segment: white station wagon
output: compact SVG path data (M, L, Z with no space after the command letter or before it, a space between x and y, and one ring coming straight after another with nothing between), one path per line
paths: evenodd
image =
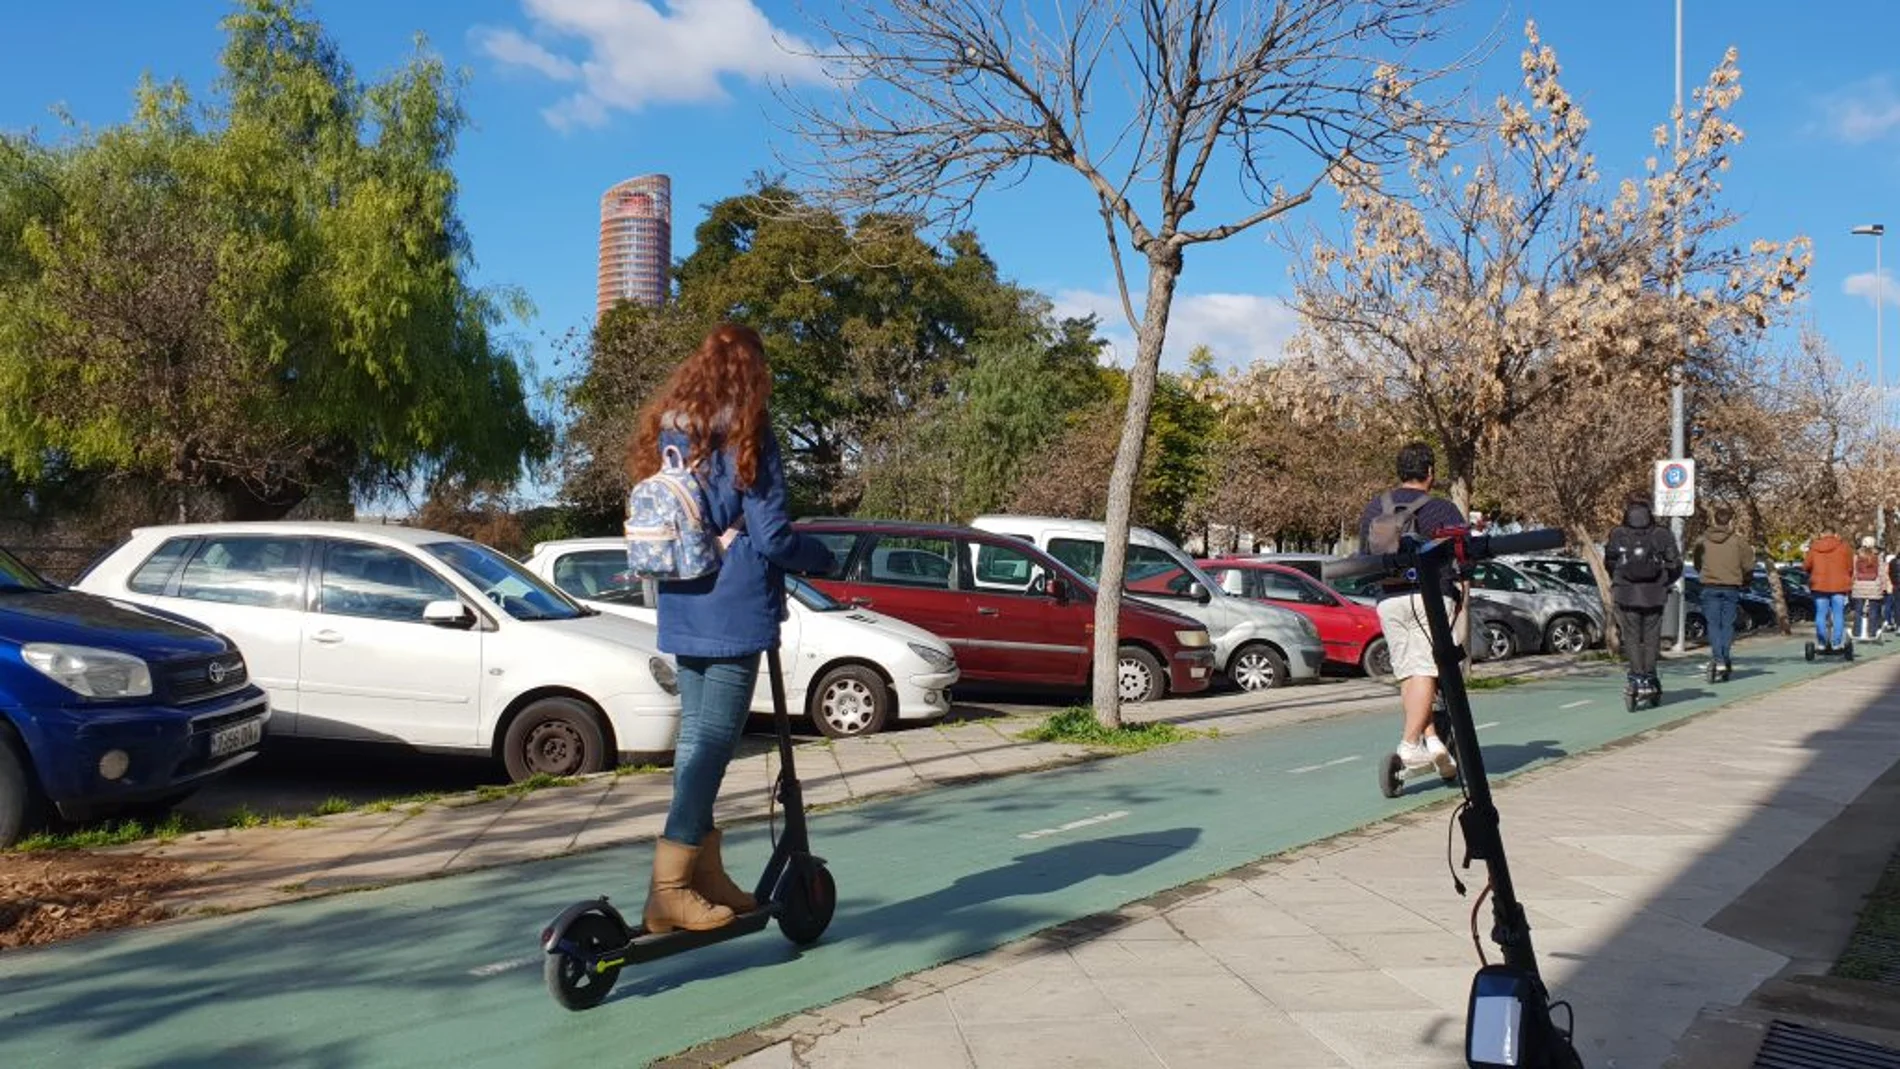
M909 623L845 605L800 580L788 576L788 615L781 632L780 652L790 713L807 713L825 736L842 737L874 733L895 720L934 720L950 710L950 689L961 675L952 650L941 638ZM585 604L653 625L657 612L646 599L645 586L626 579L626 544L617 538L585 538L537 544L526 567ZM769 681L762 672L751 704L755 713L771 712Z
M569 775L609 769L618 757L661 758L674 748L680 714L673 668L658 652L652 627L581 606L496 550L460 537L414 528L367 524L274 522L144 527L91 567L75 586L81 591L167 610L201 621L233 639L273 703L269 734L399 744L432 751L489 752L500 758L515 781L538 774Z

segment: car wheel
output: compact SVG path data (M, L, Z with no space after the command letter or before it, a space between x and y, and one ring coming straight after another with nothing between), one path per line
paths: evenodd
M503 760L510 779L518 783L538 775L571 776L604 771L609 763L606 741L598 716L592 707L575 699L555 697L542 699L531 704L510 722L502 747Z
M1589 632L1582 620L1573 616L1559 616L1547 625L1545 636L1545 647L1548 652L1556 654L1574 655L1583 653L1589 645Z
M1691 614L1688 620L1686 631L1688 640L1692 642L1702 642L1707 640L1707 625L1706 618L1699 614Z
M1118 692L1122 702L1137 703L1157 700L1165 694L1166 682L1161 664L1154 655L1140 647L1122 646L1118 654Z
M1497 622L1487 622L1484 626L1484 635L1486 660L1509 660L1517 655L1517 645L1516 638L1508 626Z
M872 734L883 729L891 714L893 702L890 689L876 672L864 666L844 665L827 672L814 689L810 704L810 714L820 732L829 738L842 738Z
M1393 674L1389 647L1384 637L1379 637L1367 644L1361 657L1361 667L1368 676L1383 677Z
M30 773L22 751L6 733L0 733L0 848L11 846L36 822L38 811L38 789Z
M1287 685L1289 670L1284 659L1272 648L1262 643L1250 643L1237 650L1229 663L1228 674L1231 681L1241 690L1251 692L1267 690Z

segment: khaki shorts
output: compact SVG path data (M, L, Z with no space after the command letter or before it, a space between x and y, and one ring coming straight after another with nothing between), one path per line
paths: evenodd
M1400 680L1415 677L1438 677L1438 671L1426 618L1423 597L1420 592L1379 601L1377 608L1390 656L1394 676ZM1453 633L1460 645L1464 644L1466 631L1464 613L1447 597L1446 608L1451 617Z

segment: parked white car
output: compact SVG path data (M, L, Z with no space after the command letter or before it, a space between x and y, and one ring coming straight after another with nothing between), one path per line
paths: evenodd
M1313 622L1300 613L1230 594L1206 576L1181 549L1159 534L1143 527L1132 527L1125 569L1126 590L1130 595L1197 620L1208 629L1215 651L1215 669L1240 689L1254 691L1318 677L1325 650ZM1011 515L985 515L971 521L972 527L1028 541L1091 581L1099 583L1106 525L1098 521Z
M808 714L825 736L844 737L874 733L895 720L936 720L949 713L950 690L961 674L950 645L927 630L889 617L845 605L800 580L788 576L788 614L781 630L780 652L789 710ZM535 547L526 567L582 603L652 625L658 621L643 586L626 578L626 545L618 538L588 538L543 543ZM754 695L753 710L764 714L772 711L769 681L762 673Z
M674 748L680 714L673 665L658 652L652 627L581 606L495 549L459 537L415 528L366 524L277 522L166 526L141 529L90 568L75 586L82 591L171 611L202 621L235 641L273 706L270 734L396 744L432 751L480 751L500 756L512 779L593 772L612 767L617 757L662 758Z

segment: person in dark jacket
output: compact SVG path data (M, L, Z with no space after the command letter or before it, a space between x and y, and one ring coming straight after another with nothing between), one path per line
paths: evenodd
M1754 559L1748 540L1733 529L1733 509L1723 505L1713 509L1711 520L1697 549L1696 562L1702 587L1701 606L1707 622L1711 661L1714 670L1727 676L1732 668L1731 653L1740 594L1752 574Z
M1623 523L1611 531L1606 548L1612 579L1612 596L1622 632L1632 688L1641 694L1659 689L1656 667L1660 654L1662 615L1670 588L1682 574L1681 552L1671 532L1655 524L1648 495L1637 493L1627 499Z
M785 606L785 572L819 572L833 563L825 544L796 532L790 519L782 460L766 407L772 383L760 337L749 328L728 324L715 328L644 408L629 454L629 471L636 482L658 471L664 447L677 448L698 475L705 492L708 529L724 532L725 553L719 570L694 580L660 583L658 602L658 646L675 657L682 714L674 761L674 792L656 853L644 921L651 932L716 929L757 905L723 870L720 830L714 825L714 803L748 715L763 652L778 645Z

